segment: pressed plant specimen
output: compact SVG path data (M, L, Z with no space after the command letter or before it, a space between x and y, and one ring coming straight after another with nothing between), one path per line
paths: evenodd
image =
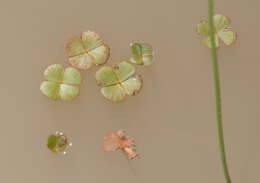
M237 37L236 33L231 30L230 25L230 19L225 16L221 15L214 15L214 7L213 0L208 0L208 21L202 21L198 24L197 29L200 34L203 38L203 43L211 49L212 59L213 63L214 79L215 86L216 106L216 113L218 130L219 144L221 156L222 164L226 181L226 183L231 183L231 180L227 164L225 148L224 141L223 127L222 112L221 89L220 85L219 70L217 53L217 49L219 46L219 38L227 45L231 45L235 41Z
M102 146L105 152L113 152L118 150L122 150L128 157L129 159L133 159L139 157L138 153L137 155L136 152L136 146L135 141L133 138L129 138L126 134L126 131L121 129L117 131L116 134L111 132L104 136L104 138L102 142Z
M63 66L62 66L58 64L53 64L55 65L50 65L44 72L44 76L46 80L41 83L40 89L42 93L51 99L55 100L59 99L64 100L71 100L78 96L79 92L79 88L75 85L81 84L82 79L81 76L80 72L76 69L75 68L69 67L64 70Z
M69 40L66 46L66 48L68 56L68 62L74 67L79 69L86 70L90 68L94 65L100 65L105 63L109 58L110 54L110 50L108 46L104 44L103 38L98 34L95 32L91 31L87 31L82 33L81 38L75 37Z
M96 74L96 78L97 82L102 88L101 87L101 92L105 98L106 98L111 101L116 102L121 101L125 99L127 95L131 96L137 94L141 89L143 82L143 81L140 75L136 75L135 72L135 67L130 62L126 61L121 61L111 66L104 66L97 71Z
M69 143L68 139L67 139L66 135L63 134L65 133L59 132L57 131L54 135L50 135L48 138L47 145L49 149L53 152L57 153L61 153L66 154L67 151L70 146L72 146L72 143Z
M218 40L222 40L224 44L229 45L233 44L235 41L237 36L235 32L231 30L230 24L231 22L229 18L225 16L219 14L215 15L214 16L214 20L215 30L214 34L215 38L215 46L217 49L220 45ZM202 36L203 40L203 42L207 47L212 48L210 38L210 26L208 21L201 21L197 26L197 30L200 35Z
M149 44L145 43L139 43L135 42L130 44L131 51L133 55L133 56L130 57L130 61L135 64L144 65L149 65L153 63L154 59L154 53L152 48Z

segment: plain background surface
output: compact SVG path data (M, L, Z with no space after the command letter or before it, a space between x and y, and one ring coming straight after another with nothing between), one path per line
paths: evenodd
M95 0L73 0L69 1L47 0L2 0L0 8L1 36L1 68L0 77L1 88L0 169L1 173L0 182L11 183L66 183L101 182L114 183L118 182L131 183L135 182L146 183L169 182L188 183L224 183L217 137L214 88L210 50L203 46L196 32L196 26L199 21L207 18L207 1L161 0L163 1L139 0L126 1L118 0L101 1ZM233 1L219 0L215 3L216 13L221 13L232 18L232 29L238 32L238 41L231 47L222 46L218 53L222 85L224 130L229 169L234 183L252 183L260 182L259 171L260 158L259 133L259 102L260 84L259 39L260 25L258 20L260 16L259 1L255 0L248 1L242 0ZM82 73L85 81L81 86L81 94L76 100L69 102L53 102L42 95L38 89L43 79L43 71L49 64L58 63L67 66L64 45L67 39L86 30L94 30L102 35L105 41L111 48L111 56L108 64L124 59L129 59L129 43L136 40L151 43L156 50L156 63L149 67L138 67L137 71L143 75L144 86L140 94L134 97L128 97L124 103L110 103L102 97L95 82L94 75L98 67ZM130 136L136 138L138 151L143 158L132 162L136 177L130 169L124 156L120 153L104 153L101 147L101 142L104 135L120 128L126 128ZM62 130L67 134L73 144L71 151L65 156L52 154L46 147L47 136L57 130Z

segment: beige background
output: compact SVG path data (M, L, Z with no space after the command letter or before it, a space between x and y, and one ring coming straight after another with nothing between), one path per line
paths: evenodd
M0 12L1 32L1 118L0 136L1 140L0 165L0 182L7 183L69 183L73 182L78 183L88 182L97 183L105 182L144 183L170 182L187 183L225 183L220 160L215 115L215 103L211 57L209 50L201 44L200 39L195 30L199 20L207 18L207 1L160 0L133 0L129 1L117 0L73 0L69 1L49 0L1 0ZM219 51L219 55L223 96L224 122L226 146L230 171L234 183L253 183L260 182L259 171L260 158L259 133L259 99L260 87L259 80L260 72L259 51L260 13L259 9L260 3L256 0L247 1L243 0L232 1L218 0L216 4L216 12L232 17L232 26L239 34L238 42L230 47L222 47ZM102 97L95 82L94 75L97 67L83 73L84 79L80 96L72 102L53 102L42 95L38 89L43 77L43 70L49 65L55 63L67 65L63 46L68 38L89 29L99 32L111 48L111 58L108 63L129 58L130 51L128 46L131 41L137 40L151 43L156 51L156 63L150 67L138 67L138 72L142 73L144 80L144 88L137 97L128 97L126 101L118 104L110 103ZM136 177L131 171L124 156L119 153L103 153L101 146L101 140L106 133L123 127L137 140L138 150L143 158L132 162ZM47 136L57 130L64 130L74 145L67 156L53 154L46 147Z

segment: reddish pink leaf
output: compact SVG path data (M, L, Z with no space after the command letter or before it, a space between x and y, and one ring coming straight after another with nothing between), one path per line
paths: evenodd
M126 134L125 130L119 129L116 134L112 133L107 134L104 138L103 143L103 145L104 151L108 152L112 152L117 150L120 149L124 152L125 152L129 159L133 159L139 156L136 153L136 146L135 141L133 138L129 138Z
M106 135L103 140L102 144L104 151L108 152L112 152L115 151L120 148L120 138L116 135L114 133L110 133Z

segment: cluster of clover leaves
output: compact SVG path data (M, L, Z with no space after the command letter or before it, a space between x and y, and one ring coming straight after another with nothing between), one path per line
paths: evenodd
M96 66L105 64L108 60L110 55L110 50L108 46L104 44L102 37L93 31L82 32L81 38L75 37L69 40L66 46L69 64L73 67L68 67L64 69L61 65L57 64L51 65L44 71L44 76L46 80L41 83L40 89L42 93L51 99L55 100L59 99L64 100L73 100L79 93L78 85L83 81L79 70L87 70L96 64ZM143 83L141 76L135 73L135 66L132 64L143 65L151 65L154 61L154 53L152 47L148 44L135 42L130 44L132 55L129 60L123 60L109 66L103 66L96 72L95 76L97 83L101 88L101 92L104 97L113 102L122 101L128 96L134 95L138 93L142 87ZM214 50L220 46L219 40L222 40L225 45L230 45L236 41L237 34L231 30L230 23L230 19L225 16L217 14L213 17L212 13L212 19L213 24L207 21L201 21L197 26L197 31L201 36L204 44L208 47ZM135 140L126 136L126 132L122 130L119 130L115 133L110 133L105 136L102 143L104 151L109 152L115 151L121 149L131 160L139 156L139 155L135 153ZM51 135L48 139L48 148L54 152L63 152L67 149L69 144L66 137L63 133L58 132L56 135ZM230 183L225 158L224 144L222 128L219 128L220 140L224 169L228 182ZM222 125L222 120L221 115L219 115L218 122ZM216 92L216 96L220 99L220 92ZM218 110L221 104L221 102L217 102ZM212 25L216 26L215 29L212 33ZM216 83L217 88L219 89L219 83ZM222 114L220 109L217 114ZM213 43L211 43L215 41L215 47Z
M96 65L96 66L105 64L108 60L110 55L110 50L108 46L104 44L103 38L95 32L91 31L82 32L81 38L74 37L67 42L66 47L68 62L72 67L65 68L61 65L57 64L51 65L44 71L44 76L46 80L41 83L40 89L42 93L51 99L56 100L60 99L63 100L71 100L77 97L79 93L79 89L78 85L82 83L82 77L79 70L87 70ZM130 47L133 54L129 60L123 60L116 63L111 66L103 66L97 71L95 76L98 84L101 88L101 92L103 96L111 101L115 102L124 100L128 94L129 96L137 94L142 87L143 81L140 75L135 74L135 66L132 64L145 65L149 65L153 63L154 59L154 53L152 47L145 43L131 43Z
M103 38L95 32L91 31L82 32L81 38L74 37L67 42L66 48L68 59L68 63L72 66L64 69L62 65L57 64L51 65L44 71L44 76L46 81L42 82L40 89L42 93L51 99L55 100L59 99L64 100L71 100L78 96L79 92L79 88L78 86L82 81L82 77L79 70L87 70L96 65L96 66L105 64L108 60L110 55L110 50L108 46L104 44ZM102 66L96 73L97 84L101 87L101 92L104 97L114 102L124 100L127 95L134 95L138 93L142 87L143 81L140 75L135 74L135 68L133 64L144 65L150 65L154 59L154 53L152 48L150 45L143 43L132 43L130 45L133 56L128 60L130 61L123 60L116 63L111 66ZM219 46L219 39L223 41L226 45L231 45L236 39L236 33L231 30L230 26L230 19L222 15L215 15L214 20L216 32L215 33L215 44L217 49ZM198 33L202 36L204 44L211 49L211 45L209 33L209 25L207 21L202 21L198 24L197 29Z

